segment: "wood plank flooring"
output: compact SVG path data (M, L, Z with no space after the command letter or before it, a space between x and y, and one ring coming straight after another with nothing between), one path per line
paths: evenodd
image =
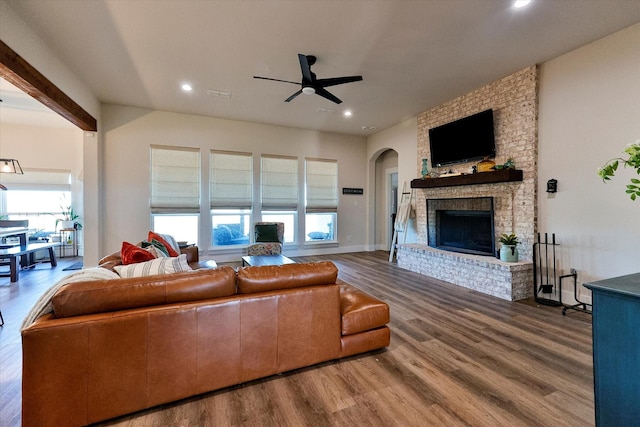
M388 252L372 252L293 258L298 262L330 259L338 266L340 278L389 303L391 310L391 343L388 349L330 362L183 400L105 422L100 426L500 426L594 426L591 327L591 316L573 311L563 317L559 308L537 306L531 301L511 303L398 268L395 263L388 263ZM22 273L18 284L0 279L0 304L6 323L0 330L0 426L20 426L21 363L19 323L43 290L69 272L60 272L66 264L63 259L56 270L43 266L39 270Z

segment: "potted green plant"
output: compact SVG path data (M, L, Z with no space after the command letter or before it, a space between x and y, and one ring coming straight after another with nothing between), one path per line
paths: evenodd
M62 210L62 214L61 218L56 218L56 229L60 223L60 229L76 229L81 228L81 224L79 222L80 217L74 210L72 206L61 206Z
M621 163L626 167L628 166L635 169L638 175L640 175L640 140L628 145L624 152L628 155L628 159L620 158L610 159L604 166L598 169L598 175L602 178L605 183L613 177L620 163ZM631 184L626 185L626 193L630 195L631 200L636 200L636 198L640 198L640 179L634 178L630 179Z
M499 241L502 245L500 249L500 260L507 262L518 262L518 255L517 245L519 241L517 237L514 233L508 234L505 233L500 236Z

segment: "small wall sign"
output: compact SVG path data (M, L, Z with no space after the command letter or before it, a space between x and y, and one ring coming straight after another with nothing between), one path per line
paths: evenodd
M363 189L361 188L343 188L342 191L343 194L348 195L363 195Z

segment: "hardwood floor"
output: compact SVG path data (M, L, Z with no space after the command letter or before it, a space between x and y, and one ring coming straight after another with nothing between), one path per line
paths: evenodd
M388 251L292 258L298 262L330 259L338 266L340 278L386 301L391 307L391 343L388 349L330 362L183 400L105 422L101 426L586 426L594 425L591 328L590 315L574 312L562 317L560 308L537 306L531 301L511 303L404 270L388 262ZM65 274L61 269L74 261L61 260L59 267L53 270L44 265L22 274L18 283L10 284L8 278L0 280L0 304L6 323L0 330L0 425L20 426L20 397L21 363L19 325L27 311L43 291Z

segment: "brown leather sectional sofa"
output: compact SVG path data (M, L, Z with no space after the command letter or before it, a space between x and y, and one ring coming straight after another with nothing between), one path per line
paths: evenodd
M139 278L89 281L71 283L61 288L52 299L54 312L43 316L22 332L23 354L23 403L22 420L24 426L78 426L96 422L206 392L283 372L388 346L390 337L388 305L347 284L338 282L336 266L330 262L242 268L236 272L231 266Z

